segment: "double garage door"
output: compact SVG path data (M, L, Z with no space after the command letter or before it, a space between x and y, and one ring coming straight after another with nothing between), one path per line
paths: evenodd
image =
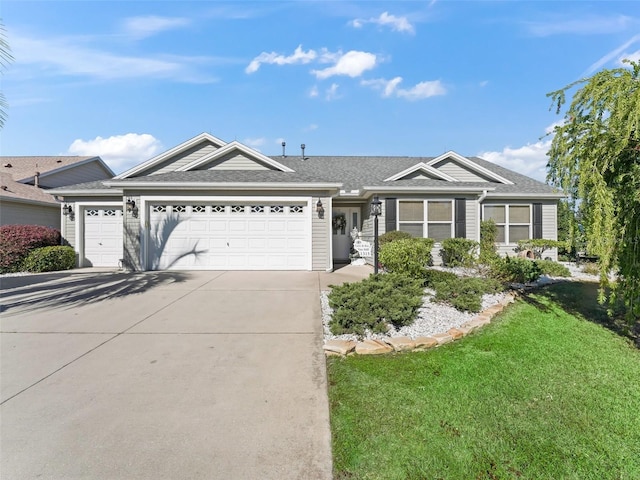
M235 202L163 203L150 203L149 208L149 225L146 248L147 268L153 270L179 269L224 270L307 270L311 268L311 223L307 203L260 203L239 201Z

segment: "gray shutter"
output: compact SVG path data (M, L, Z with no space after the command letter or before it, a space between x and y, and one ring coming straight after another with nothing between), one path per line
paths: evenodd
M542 203L533 203L533 239L543 239L543 232L542 225L543 227L542 214Z
M466 238L466 199L462 198L463 199L455 199L455 238Z
M396 198L385 198L385 232L393 231L397 229L396 226L397 222L396 203Z

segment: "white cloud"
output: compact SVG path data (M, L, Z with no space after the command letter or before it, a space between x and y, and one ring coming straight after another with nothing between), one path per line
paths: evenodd
M600 16L593 16L578 18L563 19L558 21L538 22L528 22L529 31L536 36L548 36L560 34L602 34L617 33L625 29L633 23L633 18L626 16L619 15L610 17Z
M402 16L398 17L387 12L383 12L379 17L374 17L367 19L355 19L348 23L355 28L362 28L365 23L372 23L381 26L388 26L394 31L412 34L415 34L415 28L406 17Z
M191 22L185 18L177 18L154 16L147 16L133 17L125 19L123 26L126 33L136 38L140 39L149 37L161 32L186 26Z
M332 84L326 91L325 98L328 102L329 101L339 98L338 90L339 86L337 83L332 83Z
M479 84L480 87L484 87L488 85L489 83L488 79L483 81L482 80Z
M117 173L124 171L136 165L153 157L162 151L162 143L150 134L144 134L128 133L123 135L118 135L105 138L99 136L91 140L76 139L70 146L67 153L71 155L86 155L99 156Z
M34 65L40 68L29 68L40 76L57 74L87 77L102 80L111 80L137 78L160 78L197 83L212 82L216 79L199 73L197 67L215 60L211 58L170 56L142 57L120 55L84 46L85 39L76 37L43 38L27 37L16 33L12 38L12 50L17 64Z
M314 85L310 90L309 93L309 97L314 98L318 96L319 94L318 87Z
M374 68L377 62L377 58L375 54L359 51L351 51L346 53L339 58L333 66L320 70L312 70L312 73L319 79L325 79L337 75L345 75L353 78L360 76L366 71Z
M304 128L303 127L303 131L306 132L310 132L318 129L320 127L316 124L311 124Z
M246 74L251 74L256 72L260 68L261 64L274 64L278 65L299 64L306 64L316 59L318 54L312 49L303 52L301 44L294 51L294 53L288 56L281 55L275 52L263 52L252 60L245 69Z
M399 76L389 80L381 79L365 80L361 81L361 85L370 86L377 90L382 90L382 97L389 97L393 96L406 99L411 101L423 99L435 96L444 95L447 93L446 89L439 80L433 81L427 81L421 82L408 89L399 88L400 83L404 80Z
M547 154L551 145L553 132L556 126L561 126L563 123L563 119L550 125L545 128L545 132L550 135L544 139L515 148L506 147L501 151L488 151L479 153L477 156L519 173L526 175L543 182L546 182L546 168L548 160Z
M615 59L619 59L623 52L627 49L632 45L640 41L640 34L636 34L627 41L615 49L606 54L590 66L581 76L586 76L591 74L602 67L606 64Z
M246 145L255 149L257 149L262 146L266 144L266 140L263 136L258 138L248 138L244 139L242 143Z
M398 89L397 96L405 98L409 100L418 100L446 94L446 89L438 79L434 81L427 81L421 82L409 89Z
M618 62L617 62L619 66L624 66L628 67L630 65L627 63L623 63L623 60L629 60L635 62L636 62L640 61L640 50L630 53L624 53L619 57Z

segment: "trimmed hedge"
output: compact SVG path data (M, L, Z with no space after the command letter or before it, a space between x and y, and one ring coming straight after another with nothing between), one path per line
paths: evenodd
M21 269L23 260L31 250L42 247L60 245L61 241L61 237L60 232L56 229L48 227L35 225L5 225L0 227L0 273L6 273L19 271Z
M532 282L538 279L541 274L541 270L536 262L525 258L508 257L501 257L494 259L490 265L490 276L502 282L509 283L525 283Z
M66 270L72 269L75 265L75 252L73 248L68 246L52 246L48 247L43 247L32 250L23 261L22 266L22 271L33 272L44 272Z
M379 248L386 244L395 241L400 240L404 240L413 238L411 234L407 232L397 230L393 230L385 233L379 237Z
M382 246L379 253L379 261L387 271L400 274L404 274L416 279L423 279L425 274L426 268L432 261L431 253L434 243L434 239L424 238L411 238L393 241Z
M549 260L536 260L535 262L538 266L543 274L554 277L570 277L571 273L569 269L565 266L559 263Z
M472 266L475 262L479 243L469 239L463 238L448 238L443 241L442 244L441 254L444 266L453 267L467 267Z

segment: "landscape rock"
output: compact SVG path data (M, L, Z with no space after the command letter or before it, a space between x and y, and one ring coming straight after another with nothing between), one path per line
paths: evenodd
M458 340L464 336L464 332L459 328L452 328L447 331L447 332L454 340Z
M356 346L356 343L352 341L333 339L327 341L323 347L325 351L333 352L341 355L345 355L354 350Z
M432 337L430 337L420 336L415 339L414 342L416 349L426 350L427 349L432 348L438 345L438 341Z
M438 345L442 345L450 342L453 341L453 337L450 334L446 333L438 333L431 336L438 342Z
M362 355L371 355L389 353L393 351L393 348L385 343L384 342L372 339L368 339L358 343L355 348L355 353Z
M404 336L402 337L393 337L385 339L384 341L393 348L396 352L404 351L413 350L416 346L415 342L409 337Z

